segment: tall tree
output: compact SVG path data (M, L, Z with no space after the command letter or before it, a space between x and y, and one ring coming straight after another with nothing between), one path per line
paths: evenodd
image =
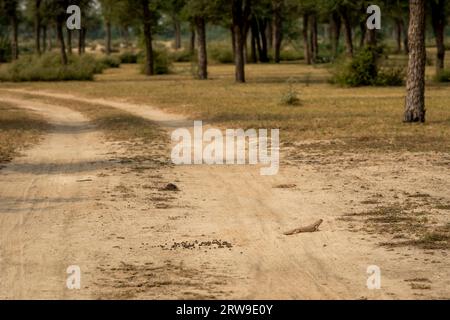
M18 13L19 1L17 0L2 0L0 3L2 5L2 9L6 17L9 17L9 21L11 29L11 56L13 60L18 59L19 55L18 31L19 25L19 11Z
M145 64L145 75L154 75L154 56L153 47L152 40L153 42L152 27L152 15L149 6L150 5L149 0L141 0L142 18L143 26L143 30L145 42L145 51L146 55Z
M68 0L62 0L54 3L53 4L56 22L56 29L58 42L59 42L61 58L63 64L66 65L68 64L68 59L67 55L65 42L64 37L64 31L66 24L66 18L67 16L66 11L68 4Z
M116 6L117 2L116 0L100 0L102 16L103 16L105 27L105 51L107 55L110 55L112 51L112 25Z
M273 23L274 31L273 29L274 37L274 59L275 63L280 63L281 59L280 57L283 34L283 18L284 0L273 0Z
M426 59L425 36L425 0L409 0L410 8L409 39L409 47L410 51L409 56L407 83L407 90L405 106L404 121L407 122L425 122L425 115L426 111L425 106L425 71Z
M180 14L182 13L183 9L186 4L186 0L163 0L162 5L163 11L165 11L172 20L173 27L174 31L174 48L178 50L182 47L181 30L181 18Z
M235 78L236 82L244 83L246 81L245 72L245 56L244 52L246 40L246 37L250 21L249 20L251 12L251 0L232 0L231 3L232 28L234 37L234 45L235 49L234 53L235 63Z
M194 53L195 39L197 40L197 75L198 79L205 80L208 78L208 65L207 50L206 27L207 23L216 19L217 8L215 3L209 0L189 0L186 4L183 14L190 22L194 28L194 32L191 36L191 47L191 52Z
M445 46L444 42L445 34L446 18L447 0L430 0L429 3L431 8L432 24L436 42L437 50L437 61L436 63L437 73L441 72L444 68L445 52Z
M41 43L40 39L41 31L41 6L42 0L35 0L34 3L34 9L35 13L34 22L35 45L35 49L37 54L40 55L41 53Z

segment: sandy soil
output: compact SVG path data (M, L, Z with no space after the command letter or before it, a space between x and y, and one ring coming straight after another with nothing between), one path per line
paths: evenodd
M27 151L0 172L0 298L112 299L242 298L257 299L390 299L450 298L450 260L445 250L425 250L413 247L389 248L378 246L387 236L365 233L339 218L346 214L363 210L361 202L381 193L385 198L406 192L415 193L419 187L433 196L450 200L450 173L448 169L428 162L426 157L402 155L402 163L394 157L367 157L357 165L347 166L344 159L334 159L339 165L323 164L319 161L293 162L283 161L280 174L272 177L261 177L257 166L187 166L138 170L130 164L118 162L124 151L120 145L109 142L82 115L67 108L23 100L11 90L9 96L1 98L44 115L55 126L42 143ZM148 106L137 106L125 102L87 99L45 92L35 94L106 104L153 120L169 130L189 123L180 116L166 113ZM82 287L79 291L66 289L66 268L71 265L79 265L82 273ZM382 274L382 289L368 291L366 269L370 265L380 266ZM319 232L286 237L284 231L314 222L319 218L325 220ZM170 182L181 188L179 192L162 191L158 188ZM426 279L427 287L410 285L414 279Z

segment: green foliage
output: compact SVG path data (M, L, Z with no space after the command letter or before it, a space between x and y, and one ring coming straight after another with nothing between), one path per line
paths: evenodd
M175 62L189 62L192 60L192 56L190 51L185 49L181 49L183 50L179 50L171 52L170 55L171 60Z
M439 72L438 72L435 77L435 81L438 82L447 83L445 82L450 82L450 70L443 70Z
M281 61L295 61L304 59L304 56L302 52L295 50L291 49L281 50L280 57Z
M157 49L153 50L154 66L154 73L157 75L170 74L172 66L172 61L166 49ZM142 66L141 71L144 72L145 68L144 63L145 59L145 55L141 52L138 56L138 61Z
M11 46L10 42L6 36L0 36L0 63L10 61L11 57Z
M332 82L339 84L352 87L372 85L377 77L378 72L377 67L377 53L373 48L367 47L362 50L352 59L348 62L337 61L336 66Z
M298 92L295 90L294 86L296 82L295 79L291 78L287 80L288 89L282 94L280 101L281 104L284 105L295 106L300 104L300 100L298 96Z
M382 48L367 47L362 50L352 59L348 61L337 60L334 65L335 68L332 82L338 84L351 87L364 86L400 86L404 84L405 73L403 68L396 67L378 69L378 59L382 52Z
M138 61L138 54L130 51L127 51L120 54L119 58L121 63L126 64L136 64Z
M93 80L94 75L102 72L107 67L103 61L95 59L93 56L89 55L78 56L74 55L69 56L69 65L63 65L59 54L47 53L39 57L31 55L24 55L9 65L5 65L0 68L0 81L11 81L15 82L34 81L68 81L73 80L80 81Z
M228 45L224 43L214 43L209 45L208 49L209 59L217 63L229 64L234 62L234 55L232 51L231 45Z
M121 63L121 61L120 57L116 56L106 56L100 59L99 58L99 63L103 64L105 68L119 68Z
M172 66L172 62L167 51L165 50L158 50L154 51L154 68L155 74L160 75L165 74L169 74L171 70Z
M375 80L374 81L373 85L380 86L400 86L404 85L405 74L405 70L402 68L384 68L379 71L377 76Z

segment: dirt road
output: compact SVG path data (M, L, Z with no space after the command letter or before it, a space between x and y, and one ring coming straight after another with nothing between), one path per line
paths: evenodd
M20 91L10 91L2 99L43 114L54 127L42 143L27 151L0 172L0 298L60 298L64 299L163 298L337 299L449 298L450 294L450 261L445 251L432 253L416 248L387 249L378 245L382 237L349 230L347 222L338 219L350 211L355 211L370 194L385 191L386 185L392 184L411 192L420 181L411 182L408 173L373 181L378 172L398 170L394 161L345 171L309 164L298 166L282 165L279 175L271 177L260 176L259 168L250 166L191 166L135 171L117 161L118 155L124 152L120 146L110 142L81 114L61 106L45 104L20 98ZM109 105L155 121L168 130L189 124L184 118L146 106L138 106L124 102L87 99L46 92L34 92L44 97L55 97ZM430 167L424 179L438 179L428 187L430 193L448 198L450 174ZM80 290L66 289L66 268L72 265L80 266L82 286ZM324 219L320 232L287 237L282 232L319 220ZM379 266L382 273L382 289L367 290L367 268L370 264ZM181 192L164 192L156 188L169 182L176 183ZM413 279L427 279L427 289L410 285ZM361 185L371 185L370 190L360 190Z

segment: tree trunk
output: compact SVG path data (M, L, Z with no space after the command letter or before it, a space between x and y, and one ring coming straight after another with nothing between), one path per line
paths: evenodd
M63 28L64 20L64 16L62 15L58 15L57 20L56 27L57 37L60 47L60 51L62 62L65 66L66 65L68 64L68 60L66 52L64 37Z
M196 35L195 28L197 28L193 25L191 25L191 29L190 44L190 52L192 57L194 57L196 45L195 46L196 40Z
M377 44L377 32L374 28L374 30L368 30L366 38L366 42L368 46L376 46Z
M154 75L154 60L152 42L151 14L149 7L149 0L141 0L142 7L143 11L143 25L144 29L145 47L146 56L145 69L145 74L151 76L149 75Z
M404 22L403 19L401 21L403 33L403 40L404 52L405 54L409 54L409 44L408 40L409 34L408 28L410 27L406 27Z
M402 27L402 23L400 19L395 19L395 32L396 44L397 48L396 49L396 53L400 53L402 48L402 34L403 32Z
M179 19L176 17L173 18L174 22L174 28L175 38L174 47L176 50L181 49L182 44L181 35L181 25Z
M196 27L196 31L198 40L198 79L204 80L208 78L207 65L207 59L206 36L206 25L204 17L195 17Z
M42 44L43 46L42 51L45 52L47 51L47 25L44 25L42 28Z
M125 48L129 48L130 44L130 39L129 26L124 26L123 29L123 33L125 45Z
M245 83L245 45L248 27L248 19L250 15L250 8L251 0L232 0L232 16L233 30L235 46L235 52L234 56L235 62L235 81L241 83Z
M274 39L273 30L273 21L270 19L268 19L265 32L265 38L267 39L268 49L268 50L272 50L273 48L273 37Z
M252 18L251 25L251 62L253 63L257 63L258 61L257 50L261 48L257 48L257 45L259 36L259 32L257 22L255 18Z
M283 33L282 34L283 22L282 12L283 6L283 1L273 1L273 10L274 20L273 24L274 28L273 33L274 31L274 62L279 64L281 60L280 56L281 52L281 48Z
M78 29L78 54L81 56L83 53L83 29L82 27L79 31Z
M445 12L446 7L445 4L445 0L439 0L435 1L430 1L432 14L432 22L435 38L437 49L437 53L436 72L439 73L444 69L445 51L445 46L444 42L446 21Z
M35 3L35 19L34 23L35 35L35 46L36 54L41 55L41 34L40 36L41 30L41 17L40 10L41 0L36 0Z
M10 18L11 20L11 31L12 31L11 36L12 60L17 60L19 56L18 36L18 19L16 14L12 14Z
M311 50L310 43L308 39L308 34L309 18L309 14L305 13L304 15L303 13L303 27L302 31L304 46L304 55L306 64L310 65L312 63L311 58Z
M313 63L316 63L318 58L318 27L317 18L316 14L312 14L310 22L311 23L310 34L310 41L311 55L311 59Z
M257 45L259 54L259 61L263 63L265 63L269 62L268 49L269 51L268 43L268 39L265 30L267 30L267 26L270 22L271 21L265 18L260 18L257 25L258 27L259 33Z
M87 29L85 26L83 29L83 34L82 49L83 55L86 51L86 41Z
M70 56L73 52L72 47L72 30L67 29L67 51Z
M239 82L244 83L245 81L245 71L244 48L244 42L245 40L243 36L242 32L239 26L235 25L234 27L235 43L235 78L236 82Z
M51 51L53 47L52 38L53 34L51 33L53 33L53 29L51 25L50 24L50 28L46 31L48 31L47 34L47 40L48 38L47 45L47 50L50 51Z
M331 32L333 40L332 43L332 47L333 57L337 57L339 53L339 46L341 27L341 18L338 12L334 11L331 16Z
M359 27L360 27L361 37L360 39L359 48L363 48L365 44L366 40L367 30L366 22L365 21L361 21Z
M112 51L111 48L111 22L108 18L105 22L106 32L106 45L105 50L107 55L110 55Z
M342 14L342 18L344 23L345 35L346 53L348 57L353 57L353 46L352 27L349 15L346 8L344 8L341 14Z
M410 9L409 38L409 46L410 52L409 57L407 83L407 90L404 119L405 122L425 122L425 71L426 59L425 36L425 0L410 0Z
M244 64L248 63L247 62L247 60L248 54L247 56L248 50L248 43L247 39L249 38L250 24L251 23L247 23L244 30L243 42L244 48Z

